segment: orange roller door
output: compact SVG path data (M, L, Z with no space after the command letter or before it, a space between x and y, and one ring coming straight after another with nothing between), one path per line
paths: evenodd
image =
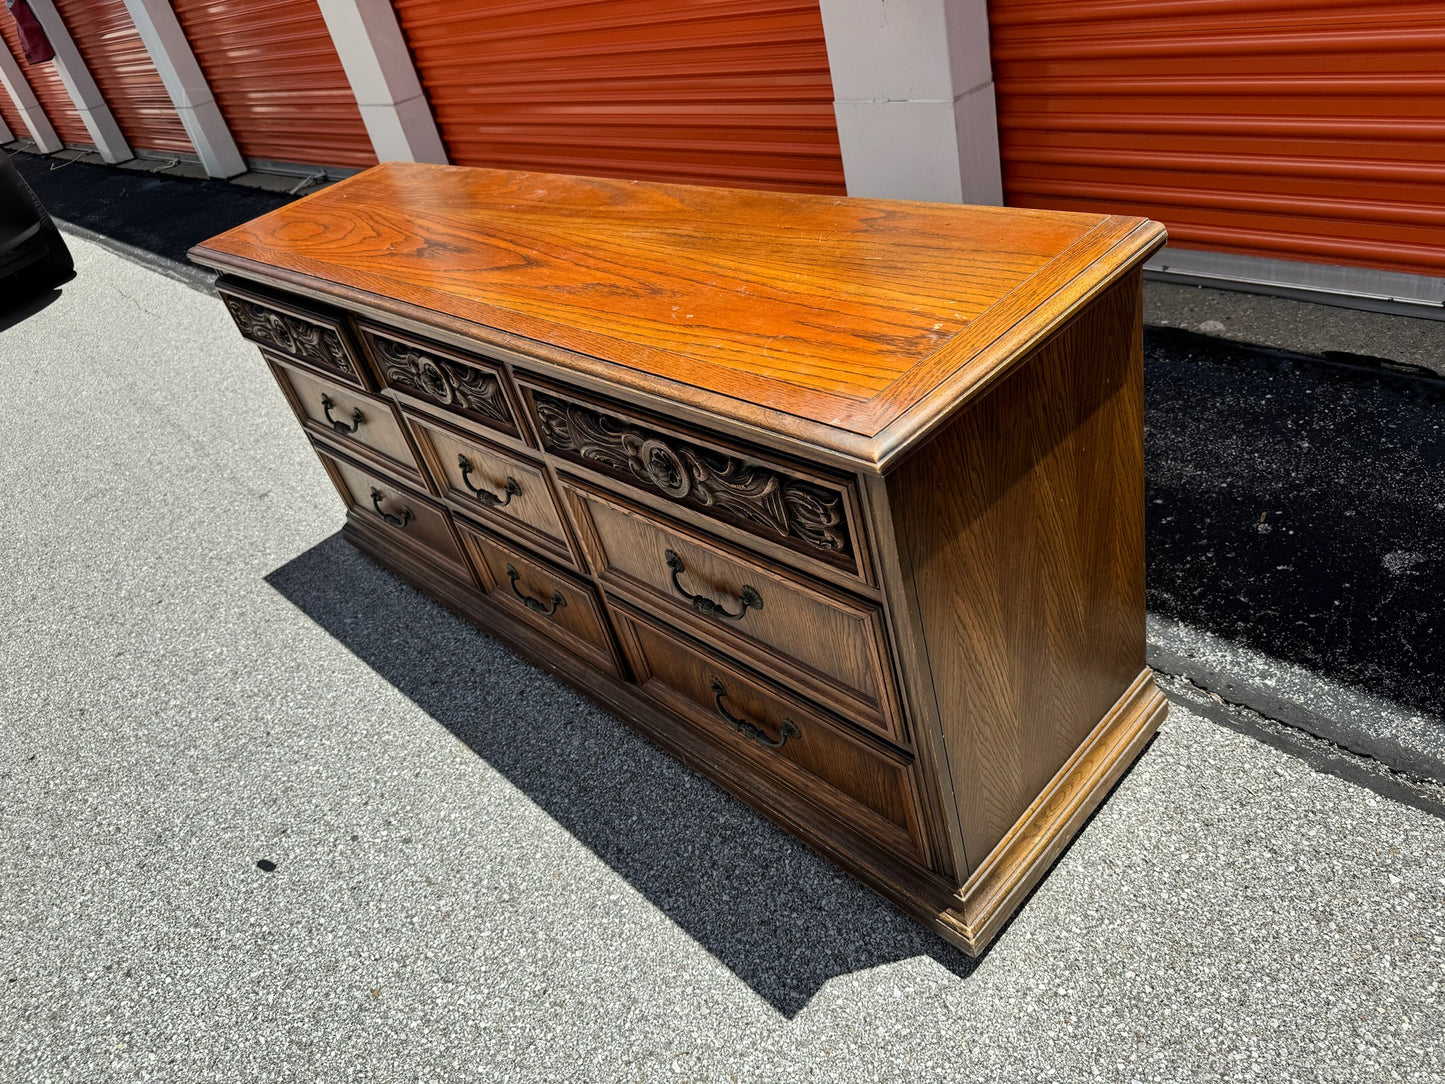
M93 141L59 76L56 72L53 61L30 66L25 60L18 30L12 16L0 7L0 33L15 58L52 126L62 141L70 145L93 147ZM15 133L23 138L29 138L29 130L23 126Z
M367 166L377 162L355 101L316 0L173 0L173 7L242 154L250 160L318 165Z
M105 100L132 149L168 152L190 155L196 153L123 0L56 0L56 5Z
M462 164L712 184L843 193L844 186L819 0L509 0L481 5L463 0L394 0L397 12L452 161Z
M25 139L30 137L29 129L24 123L22 116L2 84L0 84L0 116L12 133L18 139ZM5 17L0 13L0 18Z
M990 20L1006 201L1012 205L1146 214L1166 223L1175 246L1438 275L1445 274L1445 7L1437 3L1309 2L1305 0L990 0Z

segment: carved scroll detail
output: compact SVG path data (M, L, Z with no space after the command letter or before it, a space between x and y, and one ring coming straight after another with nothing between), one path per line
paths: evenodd
M345 346L335 331L240 298L225 296L225 302L239 328L246 337L299 359L340 372L357 380L357 373Z
M533 397L548 449L599 464L647 483L672 499L730 513L754 526L832 553L851 553L841 494L713 450L699 447L545 395L537 394Z
M388 385L410 391L445 406L500 423L510 429L517 428L499 380L493 373L435 356L404 343L368 333L367 337L377 357L383 362Z

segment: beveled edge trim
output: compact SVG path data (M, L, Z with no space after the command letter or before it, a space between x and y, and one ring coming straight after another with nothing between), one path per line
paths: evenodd
M1024 317L1042 307L1042 301L1011 317L997 305L983 313L970 328L985 321L1002 325L981 349L970 349L966 329L933 356L938 367L952 370L873 431L870 452L874 466L885 472L947 423L966 405L982 395L1028 358L1043 343L1129 274L1142 272L1143 262L1167 240L1163 227L1152 220L1130 220L1138 222L1131 232L1095 253L1085 269L1110 261L1116 265L1074 296L1042 325L1024 326ZM1072 278L1052 291L1048 297L1056 296L1084 274L1075 266ZM1127 258L1119 259L1119 249L1132 249ZM1057 267L1060 257L1035 278ZM873 401L878 405L891 389ZM1092 230L1078 245L1094 237Z
M1143 261L1167 239L1163 225L1148 219L1110 214L983 312L940 349L866 400L809 390L793 384L610 339L631 364L552 346L543 340L391 298L362 286L349 286L198 245L187 254L196 263L258 279L279 289L302 290L328 304L365 308L440 327L453 334L522 354L561 371L599 378L630 391L698 407L768 435L811 443L869 470L881 470L1016 364L1029 345L1047 336L1102 289ZM1097 283L1070 296L1069 288L1088 269L1103 263L1114 263ZM1032 323L1027 319L1057 298L1062 302L1046 320ZM663 374L662 368L675 368L679 361L693 368L690 380ZM915 391L914 384L934 382Z
M1169 700L1154 682L1152 670L1146 666L1077 750L957 892L954 905L938 916L938 928L947 938L975 956L983 951L1042 877L1158 729L1168 712Z

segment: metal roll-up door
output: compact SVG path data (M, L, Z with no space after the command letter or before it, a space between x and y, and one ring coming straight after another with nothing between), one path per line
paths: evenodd
M377 161L355 100L316 0L173 0L173 7L241 153L252 162L366 167Z
M1177 247L1385 269L1436 276L1445 273L1445 6L1436 3L1288 0L990 0L991 35L1006 201L1013 205L1146 214L1165 222Z
M27 62L13 17L0 6L0 34L4 39L56 133L65 144L93 148L93 141L55 68L53 61L32 65ZM15 132L23 138L29 138L29 130L23 126Z
M111 112L132 149L175 153L194 156L195 152L166 89L123 0L55 0L57 8Z
M25 124L22 116L6 90L3 83L0 83L0 116L16 139L26 139L30 137L29 129ZM8 47L1 43L0 47Z
M844 184L819 0L509 0L481 5L464 0L395 0L396 10L452 161L462 164L699 183L842 193Z

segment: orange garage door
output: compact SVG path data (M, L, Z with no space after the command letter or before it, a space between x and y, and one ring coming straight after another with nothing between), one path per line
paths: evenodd
M93 147L93 142L55 68L53 61L30 66L25 60L18 30L10 13L0 7L0 32L39 101L46 116L62 141L66 144ZM29 138L29 129L22 127L15 132L23 138Z
M1445 275L1445 4L1307 0L990 0L990 14L1006 200L1013 205L1147 214L1164 222L1178 247L1379 268L1430 275Z
M818 0L510 0L481 4L463 0L394 0L397 12L452 161L461 164L688 182L841 193L845 189Z
M366 166L377 162L356 103L316 0L174 0L172 4L242 154L252 160L313 165Z
M158 151L194 155L194 149L123 0L56 0L56 5L105 100L132 149Z

